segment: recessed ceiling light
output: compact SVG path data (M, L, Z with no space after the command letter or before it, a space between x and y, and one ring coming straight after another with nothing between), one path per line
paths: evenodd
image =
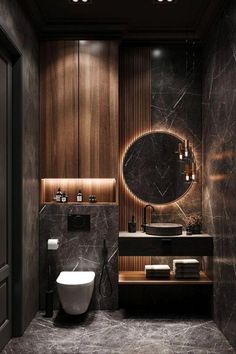
M152 52L152 57L154 58L158 58L162 57L163 53L164 52L160 49L154 49Z
M154 5L155 4L158 4L163 3L161 4L172 3L176 3L176 0L153 0Z
M69 0L70 3L77 4L92 4L92 0Z

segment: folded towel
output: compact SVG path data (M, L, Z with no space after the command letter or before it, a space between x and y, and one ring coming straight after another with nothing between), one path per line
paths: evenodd
M167 265L145 265L145 270L161 270L159 271L166 270L170 270L170 267Z
M175 272L177 268L186 269L192 269L192 268L200 270L200 264L198 260L194 259L176 259L174 260L173 261L173 269Z
M175 274L175 278L178 279L196 279L196 280L200 279L200 275L199 274L197 275L179 275Z
M197 269L199 268L199 264L191 264L193 265L187 264L182 264L176 263L175 266L176 268L183 269Z
M182 275L191 276L194 275L192 276L199 275L199 272L182 272L176 271L175 274L178 275Z
M146 276L146 278L151 279L151 278L154 279L169 279L170 277L170 273L166 274L158 274L148 273L147 271Z
M176 265L177 266L173 269L176 271L178 270L179 271L195 271L193 272L198 271L200 270L200 267L199 266L193 267L180 267Z
M162 279L167 278L167 280L170 276L170 267L167 265L145 265L145 270L146 278L150 278L155 279L153 278L159 279L157 278Z
M160 274L161 275L170 274L170 271L160 271L162 272L158 271L152 271L146 270L146 274Z
M174 261L173 259L173 264L178 264L176 263L183 264L199 264L199 261L195 259L175 259Z

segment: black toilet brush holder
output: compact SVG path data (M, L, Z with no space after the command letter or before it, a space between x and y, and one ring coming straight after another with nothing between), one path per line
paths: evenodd
M45 317L49 318L53 317L53 302L54 294L53 290L48 290L46 291L45 302Z

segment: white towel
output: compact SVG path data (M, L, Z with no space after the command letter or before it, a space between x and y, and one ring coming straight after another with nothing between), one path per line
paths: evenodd
M145 265L145 271L148 270L170 270L170 267L167 265Z

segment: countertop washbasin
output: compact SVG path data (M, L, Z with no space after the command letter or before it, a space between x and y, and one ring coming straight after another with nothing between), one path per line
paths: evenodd
M150 235L163 236L173 236L180 235L182 234L183 226L179 224L171 223L153 223L149 224L146 224L145 229L146 234Z

